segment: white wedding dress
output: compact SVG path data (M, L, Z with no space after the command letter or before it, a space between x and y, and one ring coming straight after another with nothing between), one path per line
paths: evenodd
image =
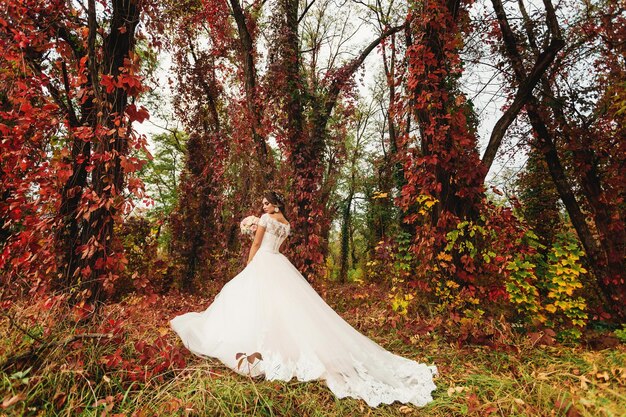
M338 398L351 397L363 399L370 406L375 407L382 403L389 404L395 401L422 406L432 400L431 392L436 389L432 377L436 372L436 367L423 364L390 353L352 327L330 308L286 257L277 250L288 234L291 227L264 213L258 223L266 228L260 247L247 267L226 284L208 308L202 312L192 312L175 317L170 324L188 349L197 355L217 358L238 373L254 376L263 375L266 379L288 381L295 377L301 381L323 379ZM250 356L257 352L261 354L261 360L255 359L251 365L239 352ZM243 357L241 368L237 365Z

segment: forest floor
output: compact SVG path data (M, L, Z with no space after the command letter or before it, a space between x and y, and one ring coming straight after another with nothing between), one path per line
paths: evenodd
M559 345L550 338L518 334L503 327L484 338L462 337L462 342L442 327L446 322L435 316L408 321L389 310L384 291L374 286L363 287L347 285L332 288L324 295L329 304L357 329L393 353L438 367L434 401L422 408L395 403L370 409L363 401L348 398L337 400L323 382L281 382L257 380L237 374L214 360L205 360L189 354L168 326L168 319L187 311L202 311L213 297L185 296L175 293L165 296L131 296L102 310L97 323L77 325L75 309L63 317L52 301L19 305L0 316L0 415L17 416L395 416L599 416L616 417L626 415L626 345L584 343L577 346Z

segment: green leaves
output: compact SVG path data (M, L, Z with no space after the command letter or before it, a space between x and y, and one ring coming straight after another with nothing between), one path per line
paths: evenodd
M540 255L525 256L519 255L512 261L508 263L506 268L510 273L506 286L510 301L515 304L519 313L524 315L528 320L536 320L556 329L560 329L557 336L563 340L577 340L581 335L580 329L586 325L587 317L587 304L583 296L576 296L577 291L583 288L580 276L588 272L581 266L580 259L583 253L573 240L573 236L565 235L559 235L557 240L547 256L547 268L542 268L543 275L536 275L539 263L544 263Z
M24 385L27 385L30 379L28 375L32 369L32 367L30 367L25 370L16 372L12 374L11 373L10 379Z
M507 264L506 269L511 272L506 283L506 290L509 295L509 300L516 306L517 310L531 320L540 310L539 293L536 286L537 278L535 274L535 265L527 260L519 254L515 259Z

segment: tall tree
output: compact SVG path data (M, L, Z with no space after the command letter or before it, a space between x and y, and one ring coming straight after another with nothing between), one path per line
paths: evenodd
M555 241L555 237L563 225L560 212L560 201L558 193L552 181L542 154L535 148L531 148L524 170L519 177L516 183L523 217L538 236L541 243L549 249Z
M298 15L298 1L280 0L275 19L275 39L272 45L269 79L276 88L274 96L280 110L277 138L286 151L287 164L293 179L290 185L291 206L294 210L293 224L295 233L292 238L291 249L298 267L305 275L312 276L321 265L325 255L331 219L329 201L335 180L324 174L336 175L336 169L331 166L327 148L329 144L329 123L343 93L350 89L353 76L373 50L387 37L402 30L403 26L388 28L366 46L352 59L339 65L332 63L320 83L315 76L307 84L303 78L302 59L299 48L298 24L301 19ZM314 44L311 50L316 51L319 46ZM311 62L318 62L315 53Z
M225 2L210 5L212 9L193 9L190 15L186 4L177 5L168 11L172 27L177 29L168 40L174 52L175 71L177 78L174 108L188 135L184 165L180 180L179 199L170 219L172 230L172 257L176 260L179 284L185 291L194 291L197 287L199 275L205 278L216 272L212 259L216 252L222 252L226 249L224 236L226 231L221 225L224 206L223 193L228 184L224 179L229 155L237 145L228 140L233 133L225 109L224 74L230 74L230 69L224 67L229 61L229 49L235 45L235 38L224 23L228 21L228 9ZM206 35L203 22L208 14L221 15L222 21L214 21L208 32L213 35L206 46L202 46L201 36Z
M116 255L112 242L115 222L121 207L111 203L123 193L125 185L125 170L132 162L128 160L130 127L124 116L127 109L129 95L137 95L142 85L137 81L138 63L133 53L135 45L135 31L140 17L141 3L128 0L111 0L112 12L108 23L109 31L103 38L102 63L97 58L95 45L98 29L95 0L88 0L88 62L89 72L94 84L93 97L97 108L95 129L96 138L91 159L94 163L91 175L93 196L99 204L88 216L88 223L81 229L81 242L84 249L94 254L88 257L83 269L91 272L83 275L86 280L82 285L89 293L87 298L92 301L101 300L104 296L101 290L114 281L111 265Z
M406 53L408 69L407 85L410 109L419 127L419 147L412 146L410 158L405 161L405 176L407 183L403 190L402 208L406 210L413 206L415 197L420 194L432 195L437 201L432 211L431 224L441 238L457 219L476 218L483 195L483 182L484 170L477 153L477 140L472 111L459 87L458 81L462 71L460 53L464 32L468 31L469 19L467 9L468 3L458 0L428 2L412 2L408 15L409 29L407 33L410 45ZM416 222L415 214L406 220Z
M620 200L620 187L612 180L619 176L623 158L617 153L605 151L620 145L618 125L613 122L615 116L607 112L605 103L594 103L593 94L601 95L610 87L601 81L613 70L612 62L620 59L619 42L624 30L624 8L614 5L585 5L579 10L574 9L575 17L568 28L568 36L562 36L555 9L549 0L544 0L546 28L543 43L536 32L537 23L531 19L522 2L517 3L523 23L523 35L515 32L500 0L492 0L499 24L503 48L501 52L512 68L511 81L516 85L523 85L532 75L527 69L529 60L540 61L543 53L538 45L553 42L564 44L565 52L559 57L552 72L539 77L541 88L539 92L529 94L525 109L535 137L531 143L543 154L552 179L585 251L591 268L611 310L618 316L626 317L626 279L624 275L625 266L626 234ZM595 86L587 87L579 75L591 69L583 67L595 61L595 69L590 70L602 75L594 80ZM566 158L566 154L572 155L572 159Z
M22 222L23 229L12 236L19 241L24 232L36 238L42 231L49 236L42 240L50 243L46 250L30 258L58 256L59 274L53 285L66 289L71 287L74 301L100 302L117 277L125 258L115 250L113 227L122 212L131 208L125 194L129 191L141 194L141 183L129 176L143 163L129 154L130 146L142 149L146 143L132 132L131 122L146 119L147 113L127 100L142 93L138 59L133 53L135 45L135 32L143 3L123 1L111 1L103 12L97 15L94 1L89 2L87 9L78 10L62 1L35 3L17 2L3 2L2 38L6 46L4 57L8 62L19 62L23 71L13 67L12 73L30 86L28 100L47 126L38 132L40 149L39 162L49 170L51 182L46 184L31 176L22 177L19 181L25 188L8 199L28 199L40 207L30 212L32 221ZM33 132L17 132L16 140L23 140L23 148L28 149L37 142L29 138ZM6 259L17 255L10 244L4 247ZM47 196L42 200L27 191L37 184L38 194ZM51 266L35 276L49 275L57 271ZM15 33L21 33L22 42L5 41L13 38ZM13 89L13 97L25 97ZM108 30L99 26L104 19ZM54 196L58 196L58 203L52 203Z

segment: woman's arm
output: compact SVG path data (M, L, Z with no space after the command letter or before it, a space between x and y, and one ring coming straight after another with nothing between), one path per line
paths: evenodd
M266 228L266 227L259 225L258 225L255 236L254 240L250 248L250 250L248 258L246 265L249 264L255 255L261 244Z

